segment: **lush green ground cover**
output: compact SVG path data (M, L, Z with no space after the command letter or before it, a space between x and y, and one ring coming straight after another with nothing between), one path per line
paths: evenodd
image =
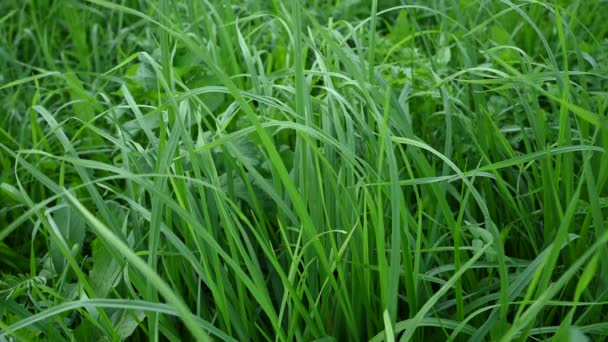
M230 340L469 340L608 339L608 154L608 24L607 0L360 1L300 1L2 0L0 12L0 341L17 340Z

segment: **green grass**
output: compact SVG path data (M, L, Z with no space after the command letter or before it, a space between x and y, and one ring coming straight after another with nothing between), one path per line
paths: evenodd
M331 340L413 341L608 340L608 33L606 0L475 0L226 1L106 0L24 1L0 1L0 340L252 340L256 341Z

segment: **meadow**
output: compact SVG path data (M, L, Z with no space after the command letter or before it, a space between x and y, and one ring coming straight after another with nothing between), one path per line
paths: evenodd
M423 341L608 341L608 32L606 0L178 0L1 0L0 5L0 341Z

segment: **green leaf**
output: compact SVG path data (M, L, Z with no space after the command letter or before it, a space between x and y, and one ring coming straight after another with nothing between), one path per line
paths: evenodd
M587 342L591 341L591 339L581 331L578 327L574 326L569 327L569 341L572 342Z
M386 334L385 341L388 342L394 342L395 340L394 332L391 321L389 313L386 309L383 314L383 317L385 329L385 336Z
M410 26L408 18L408 12L404 9L399 11L398 17L393 25L390 33L385 37L394 42L398 42L411 34Z
M445 65L449 63L451 59L451 51L449 47L445 46L443 47L442 47L438 50L436 55L436 59L439 64L441 64Z
M120 268L118 264L111 255L109 251L105 248L103 244L98 238L92 241L93 263L93 267L89 275L90 282L98 296L102 297L106 297L112 289L118 285L120 281Z
M112 320L116 325L117 334L124 340L131 336L138 326L138 324L144 320L146 316L143 311L137 311L133 313L125 313L121 311L116 311L111 317Z
M84 218L76 211L69 206L64 205L52 213L53 220L57 228L67 245L68 249L72 251L72 253L78 253L82 248L86 230ZM50 253L52 258L54 267L59 273L63 271L66 265L65 259L55 241L51 241Z

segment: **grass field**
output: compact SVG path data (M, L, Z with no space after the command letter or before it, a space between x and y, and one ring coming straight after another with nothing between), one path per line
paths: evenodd
M608 341L608 0L307 0L61 0L1 0L0 13L0 341L236 340L241 341L466 341Z

